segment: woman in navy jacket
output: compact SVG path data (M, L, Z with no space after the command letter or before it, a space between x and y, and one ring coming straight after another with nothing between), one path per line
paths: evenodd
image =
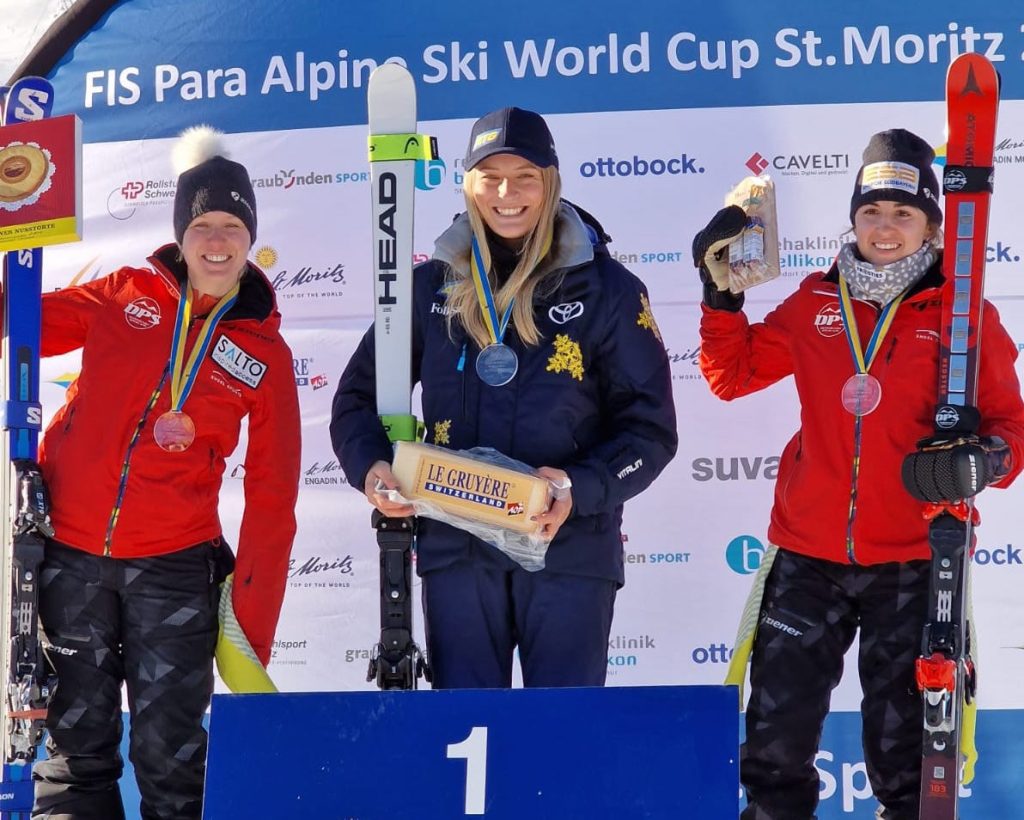
M603 228L585 212L560 199L558 160L547 124L535 113L509 107L483 117L474 125L465 164L466 211L438 238L433 259L415 269L412 380L420 382L428 442L456 450L485 445L530 465L550 480L571 479L571 492L536 518L543 535L551 540L544 570L532 574L471 534L429 518L418 521L417 570L422 577L428 650L437 688L511 686L513 651L518 647L525 686L603 685L615 594L624 581L620 525L624 502L647 487L675 454L677 439L668 360L643 284L607 253ZM392 449L375 409L374 338L372 326L344 371L334 401L331 428L333 446L351 485L363 488L370 502L388 516L413 514L410 507L392 503L374 489L378 481L390 489L398 485L390 469ZM477 271L486 271L497 317L508 316L507 331L489 330L474 278L472 258Z

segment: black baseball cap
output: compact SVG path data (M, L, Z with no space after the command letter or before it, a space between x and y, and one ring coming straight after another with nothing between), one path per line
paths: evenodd
M558 168L558 159L551 133L543 117L537 113L515 107L508 107L487 114L476 121L472 129L464 164L466 170L470 170L485 158L498 154L510 154L521 157L541 168L553 166Z

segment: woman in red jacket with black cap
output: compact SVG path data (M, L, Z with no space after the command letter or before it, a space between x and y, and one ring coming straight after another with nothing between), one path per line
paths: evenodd
M218 132L199 127L185 133L174 151L179 178L174 206L175 242L155 250L146 268L123 267L101 280L43 295L42 355L82 350L82 368L45 434L39 457L52 499L53 540L47 543L41 581L40 617L59 682L47 717L49 759L35 764L36 805L32 816L108 820L124 817L117 781L121 774L121 686L126 683L131 721L131 756L142 798L143 818L200 818L206 747L202 719L213 689L213 653L218 631L219 586L234 561L222 539L217 507L225 460L237 447L242 420L248 418L244 509L231 605L257 659L266 665L283 596L292 541L299 466L299 416L291 353L281 336L274 292L265 275L246 260L257 226L255 198L246 168L225 157Z
M941 454L916 450L917 442L932 435L937 391L942 274L939 226L942 220L931 148L916 135L899 128L874 135L866 148L850 205L854 241L842 246L830 271L812 274L761 322L750 323L742 311L743 299L727 290L727 246L747 222L739 207L724 208L694 240L694 256L704 287L700 366L715 395L730 401L793 375L800 402L800 426L781 456L768 536L771 545L755 584L755 593L745 614L730 679L741 683L751 639L753 643L746 741L741 756L741 780L748 794L744 820L806 820L814 815L820 787L814 763L831 692L840 681L845 654L858 632L864 751L869 780L885 820L918 820L923 709L913 666L920 652L929 590L930 553L923 498L938 495L952 503L989 485L1006 487L1024 467L1024 408L1014 367L1017 352L992 305L986 302L978 384L979 435ZM977 464L973 483L954 471L935 472L937 460ZM902 469L909 454L921 470L915 475ZM917 481L929 473L937 475L934 483Z

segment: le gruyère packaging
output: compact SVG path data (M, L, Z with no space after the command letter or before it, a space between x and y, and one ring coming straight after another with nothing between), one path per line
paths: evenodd
M399 489L405 498L433 503L451 514L521 532L531 532L537 528L537 523L530 520L532 516L544 511L547 506L550 485L545 479L451 452L443 448L412 442L397 442L392 470L399 483Z

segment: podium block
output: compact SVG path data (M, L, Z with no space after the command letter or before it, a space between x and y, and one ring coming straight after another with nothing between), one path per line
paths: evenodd
M695 686L230 695L213 697L204 817L208 820L317 818L323 820L398 820L481 816L512 820L528 818L687 818L691 820L735 820L738 813L738 738L737 695L734 687Z

